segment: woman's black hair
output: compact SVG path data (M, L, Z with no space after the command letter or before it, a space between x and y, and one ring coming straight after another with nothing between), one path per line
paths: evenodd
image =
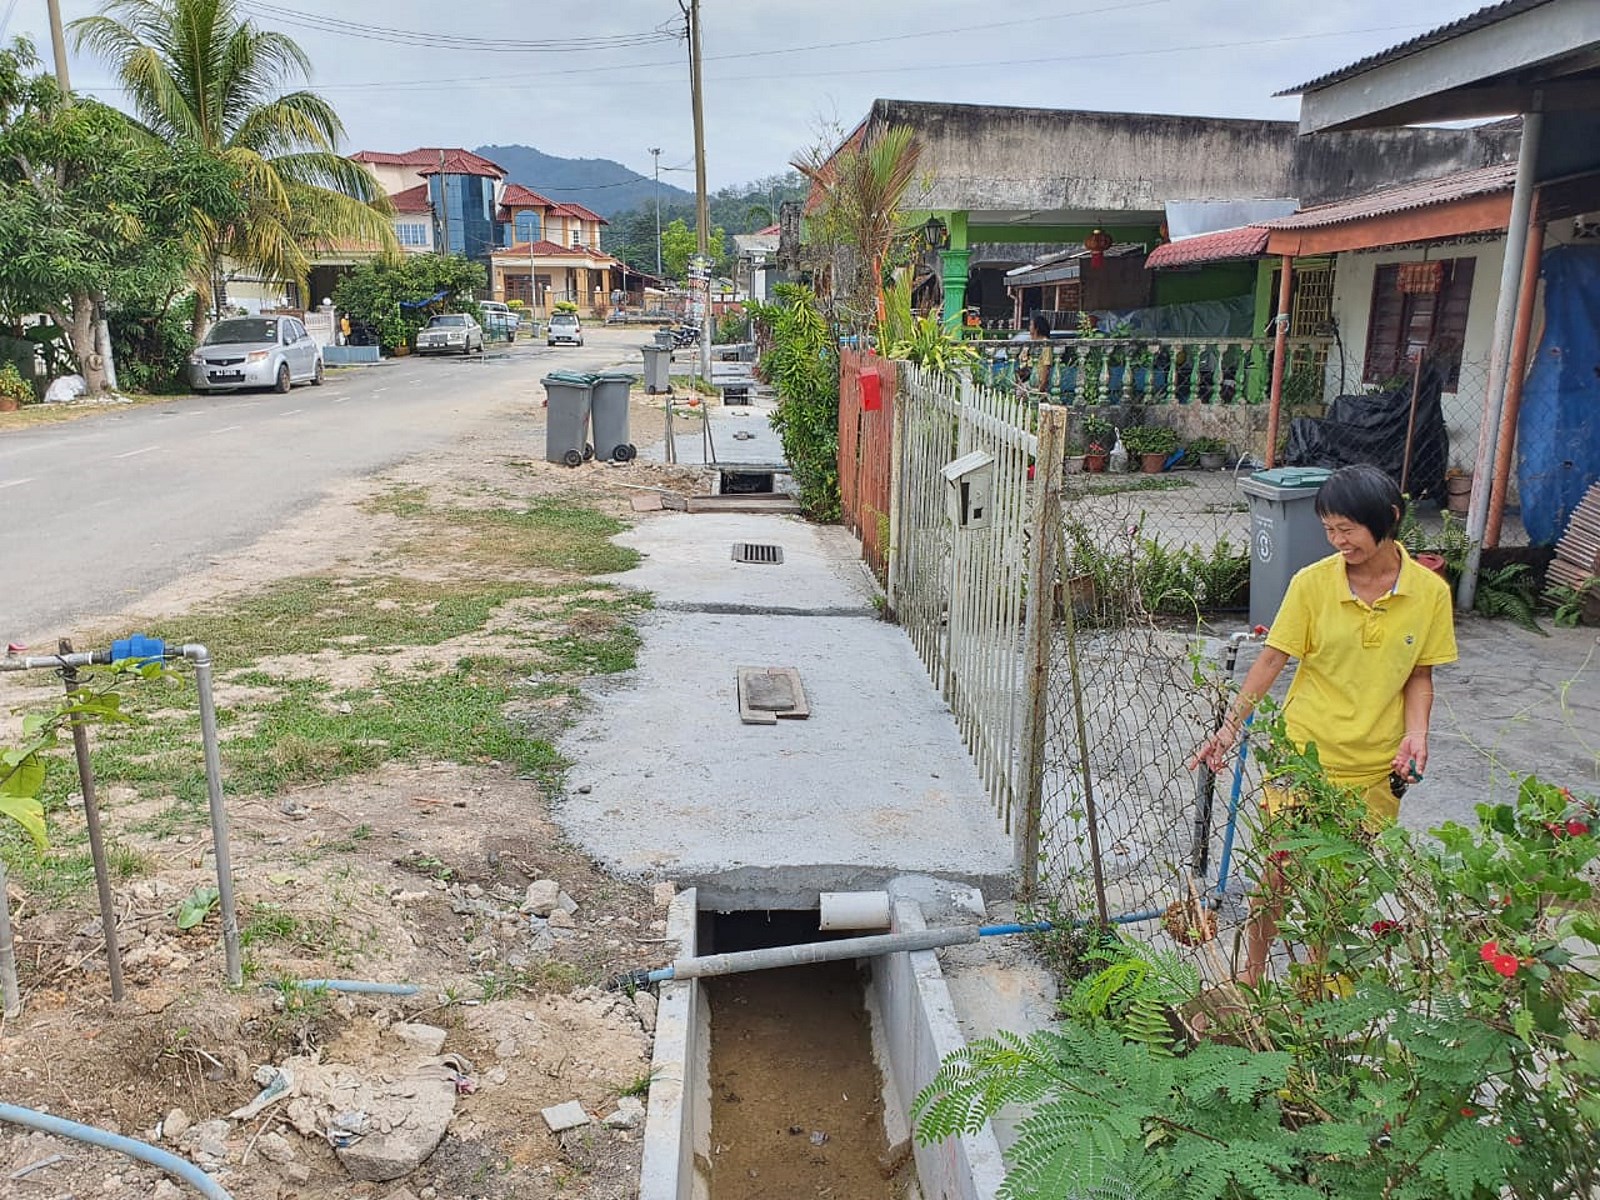
M1398 531L1404 499L1398 486L1385 471L1371 464L1357 464L1336 469L1320 487L1313 503L1318 518L1342 517L1360 524L1370 531L1375 541L1393 538Z
M1051 320L1043 314L1037 312L1030 318L1030 333L1047 340L1051 334Z

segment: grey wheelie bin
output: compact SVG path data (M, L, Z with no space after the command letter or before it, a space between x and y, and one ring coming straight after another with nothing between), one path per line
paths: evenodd
M593 389L591 410L595 453L600 458L626 463L636 456L636 448L629 440L629 393L636 377L632 373L621 370L609 370L598 373Z
M1238 483L1248 500L1251 522L1250 595L1249 618L1252 625L1271 625L1294 573L1329 553L1328 541L1314 507L1315 493L1332 472L1323 468L1285 467L1259 471Z
M646 391L652 395L670 391L670 370L672 359L672 349L670 345L649 344L641 347L644 363L644 379Z
M543 378L547 404L546 427L546 461L576 467L593 454L588 438L592 398L596 377L591 373L568 371L555 371Z
M671 328L658 328L653 333L653 340L655 345L670 350L674 347L673 333Z

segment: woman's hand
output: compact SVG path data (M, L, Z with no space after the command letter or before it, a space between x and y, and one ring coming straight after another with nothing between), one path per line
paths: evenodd
M1426 769L1428 757L1428 735L1426 731L1408 731L1403 738L1396 753L1393 763L1393 771L1409 783L1421 780Z
M1194 770L1203 763L1214 772L1226 771L1229 757L1237 744L1239 736L1239 726L1231 719L1224 722L1219 730L1199 745L1187 761L1187 769Z

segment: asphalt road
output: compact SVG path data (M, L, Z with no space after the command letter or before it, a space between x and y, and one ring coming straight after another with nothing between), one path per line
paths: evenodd
M525 394L540 425L538 380L552 368L593 369L616 364L637 368L645 332L592 330L581 349L519 344L480 359L407 358L367 368L330 371L324 387L299 386L287 395L258 392L172 398L171 402L114 408L71 422L0 433L0 638L41 646L77 632L75 625L124 609L150 593L265 535L342 481L369 475L449 442L467 428Z

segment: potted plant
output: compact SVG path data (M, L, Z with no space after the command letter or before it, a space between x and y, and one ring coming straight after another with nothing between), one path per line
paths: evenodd
M1099 417L1086 417L1082 424L1085 448L1084 469L1092 473L1103 473L1107 468L1109 454L1115 439L1115 430L1110 421Z
M1164 469L1167 459L1178 446L1176 431L1165 426L1147 425L1135 425L1124 429L1122 433L1123 442L1130 456L1139 455L1142 471L1147 474L1158 474Z
M1191 438L1186 448L1187 453L1197 456L1200 468L1206 470L1219 470L1225 466L1229 445L1222 439L1209 436Z
M35 399L33 388L22 376L14 363L7 361L0 363L0 412L9 411L17 411L21 406L33 403Z
M1066 449L1064 461L1065 474L1072 475L1082 473L1085 468L1085 453L1083 447L1075 443L1069 443Z

